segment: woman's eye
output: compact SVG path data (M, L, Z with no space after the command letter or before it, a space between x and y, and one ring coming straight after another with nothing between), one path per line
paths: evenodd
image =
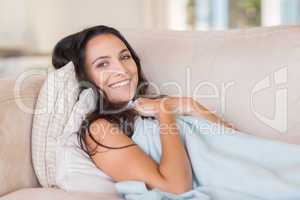
M130 59L132 57L129 55L126 55L122 56L122 59Z
M95 66L97 67L104 67L108 65L108 62L102 62L104 63L100 63Z

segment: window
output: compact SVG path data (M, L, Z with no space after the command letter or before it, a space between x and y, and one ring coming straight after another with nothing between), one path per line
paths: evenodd
M300 0L169 0L169 28L177 30L223 30L237 28L278 25L287 25L300 24Z

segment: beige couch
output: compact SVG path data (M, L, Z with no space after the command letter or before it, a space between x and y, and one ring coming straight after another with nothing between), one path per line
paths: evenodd
M300 85L298 81L300 77L300 26L279 26L274 27L214 32L147 31L121 30L140 55L146 76L159 87L161 92L177 95L192 95L204 105L221 116L227 121L234 124L242 131L264 137L282 140L293 143L300 143ZM30 145L31 139L32 114L26 111L34 108L35 101L40 87L44 79L44 76L32 76L22 81L20 94L15 95L16 87L16 80L0 80L0 200L21 199L65 199L119 199L116 195L108 194L77 192L65 192L59 189L51 188L40 188L32 166ZM16 78L20 82L20 76Z

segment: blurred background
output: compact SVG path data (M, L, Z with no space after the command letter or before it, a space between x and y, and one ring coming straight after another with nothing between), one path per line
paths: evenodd
M190 30L223 30L252 27L280 25L295 25L300 24L300 0L84 0L0 0L0 78L9 74L9 70L30 66L48 65L51 51L57 41L68 34L75 32L90 26L102 24L124 29L173 30L179 31Z

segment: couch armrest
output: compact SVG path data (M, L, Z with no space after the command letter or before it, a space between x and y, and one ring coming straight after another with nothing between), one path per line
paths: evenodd
M0 161L0 196L9 192L22 188L39 186L38 182L33 169L31 157L31 150L30 146L31 140L32 113L26 112L25 108L33 110L38 92L43 81L42 77L36 78L31 77L21 82L20 86L20 90L19 94L15 95L16 84L16 80L0 80Z

